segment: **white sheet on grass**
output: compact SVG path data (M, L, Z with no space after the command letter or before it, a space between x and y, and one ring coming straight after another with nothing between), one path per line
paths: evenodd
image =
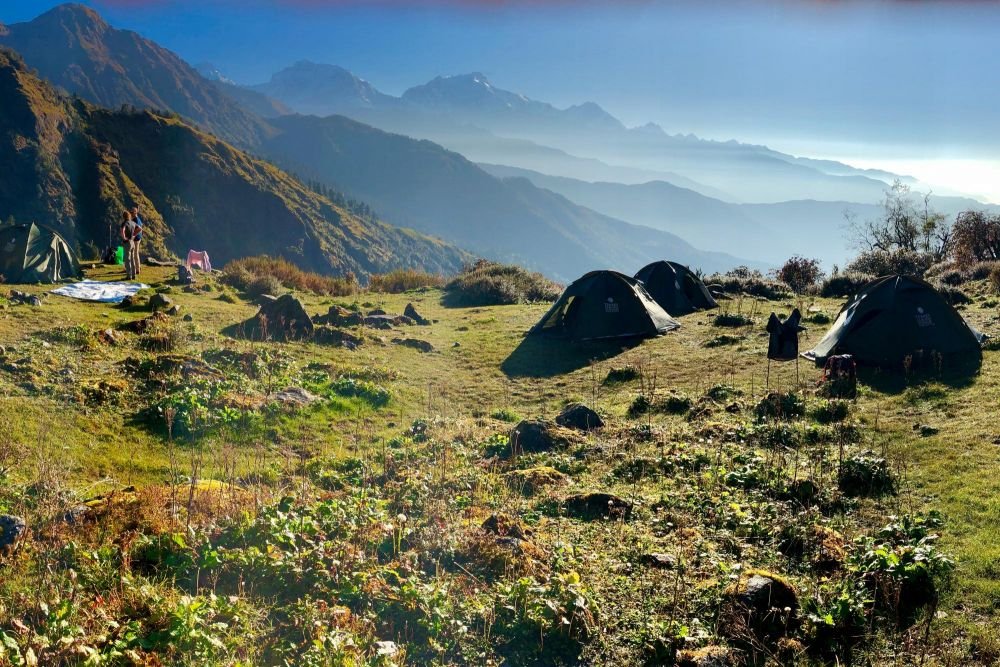
M54 289L51 293L78 299L108 303L120 303L125 297L133 295L142 289L148 288L145 284L130 282L106 282L91 280L84 280Z

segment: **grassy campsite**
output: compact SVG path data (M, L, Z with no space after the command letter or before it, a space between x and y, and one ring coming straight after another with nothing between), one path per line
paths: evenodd
M540 664L984 664L1000 661L1000 638L992 620L1000 595L996 582L997 430L993 418L1000 378L1000 359L988 344L975 370L940 360L891 372L862 368L855 399L824 396L820 368L805 360L768 364L767 316L802 313L801 350L812 348L828 330L846 299L798 293L756 274L716 276L718 308L681 315L665 336L571 343L525 334L548 313L561 290L536 274L484 263L450 281L409 271L377 277L378 292L312 284L261 262L232 266L181 287L173 267L142 269L148 288L124 306L84 302L49 294L50 286L17 286L0 309L0 513L23 518L25 530L4 557L0 596L0 639L9 664L285 664L289 665ZM250 325L272 293L290 293L315 323L309 337L281 333L274 317L265 336ZM1000 302L988 280L962 283L960 314L981 331L994 331ZM118 279L120 267L93 266L86 278ZM562 411L580 403L594 412Z

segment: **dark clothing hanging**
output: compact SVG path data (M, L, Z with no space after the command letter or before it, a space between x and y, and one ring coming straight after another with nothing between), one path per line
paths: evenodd
M798 334L806 329L800 325L801 317L799 310L795 308L785 321L780 320L775 313L771 312L766 329L769 334L768 359L779 361L791 361L796 359L798 355Z

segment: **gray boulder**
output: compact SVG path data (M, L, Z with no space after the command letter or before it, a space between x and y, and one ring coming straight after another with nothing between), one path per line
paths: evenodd
M604 423L600 416L592 409L580 403L574 403L566 406L563 410L556 418L556 423L565 427L583 431L588 431L597 429L603 427Z
M26 524L23 518L14 515L2 514L0 517L0 554L6 554L11 552L16 549L26 530Z
M301 301L291 294L285 294L271 301L264 302L256 315L245 323L244 328L246 337L258 339L287 340L297 340L309 338L313 335L314 327L312 320L306 311Z
M412 303L408 303L404 310L403 315L409 318L418 325L426 326L432 322L421 316L415 308Z
M150 309L154 312L161 310L168 310L173 304L172 300L164 294L158 293L151 296L148 303Z

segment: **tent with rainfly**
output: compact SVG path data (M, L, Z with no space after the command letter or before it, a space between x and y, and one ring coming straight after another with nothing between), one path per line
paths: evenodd
M651 298L639 281L614 271L605 270L589 272L568 286L554 305L528 333L553 335L579 341L619 338L656 336L681 326Z
M74 253L63 237L51 229L34 223L9 225L0 228L0 275L6 283L52 283L76 276L79 272L78 263Z
M802 355L812 360L821 361L832 355L851 354L859 362L877 365L900 365L907 356L918 357L938 354L944 357L963 355L978 356L985 336L966 322L961 316L931 285L917 278L899 275L889 275L870 282L845 304L831 328L815 347Z
M674 316L686 315L695 311L719 307L717 303L701 279L687 267L675 262L662 260L648 264L636 273L635 278L641 281L648 292L663 309Z

